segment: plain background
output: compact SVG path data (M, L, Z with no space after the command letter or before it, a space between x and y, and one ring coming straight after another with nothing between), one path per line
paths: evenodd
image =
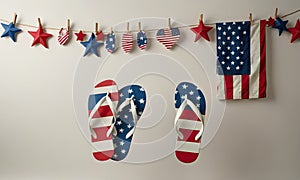
M0 40L0 50L1 54L0 67L0 81L1 85L0 104L0 179L143 179L147 180L158 179L181 179L238 180L267 179L278 180L283 179L296 180L300 178L300 140L300 120L298 114L300 103L300 87L298 69L300 65L299 56L300 42L290 43L290 34L285 33L279 37L277 30L271 30L268 36L268 60L269 98L260 100L240 101L228 102L221 127L212 142L201 152L201 158L193 165L184 165L180 163L172 156L163 159L152 163L142 164L133 164L109 162L99 163L91 157L91 149L83 137L76 123L72 102L72 84L76 67L82 56L83 49L73 36L72 43L65 47L59 46L54 38L48 41L49 49L45 49L41 46L31 48L32 38L27 32L19 33L17 44L6 38ZM14 11L18 14L18 22L37 25L37 18L41 17L43 23L47 26L58 27L65 26L67 17L74 22L73 29L94 29L94 24L97 20L105 28L132 18L145 17L170 17L186 24L196 24L199 14L203 12L206 22L210 22L247 19L249 12L252 12L255 19L273 17L275 7L279 7L279 16L300 8L300 0L269 0L265 1L257 0L248 1L234 0L221 1L215 0L205 1L199 0L173 1L167 0L137 1L139 0L111 1L90 0L86 1L63 1L57 0L47 1L23 0L2 2L0 6L0 18L12 20ZM296 14L287 18L289 22L288 26L293 27L300 14ZM34 30L30 28L23 28L23 31ZM57 32L48 30L56 36Z

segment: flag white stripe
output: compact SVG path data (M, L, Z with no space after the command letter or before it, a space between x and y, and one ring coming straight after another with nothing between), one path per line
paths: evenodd
M95 88L94 89L92 93L93 94L100 94L109 92L110 93L118 92L117 86L115 85L111 85L113 86L107 86Z
M179 119L177 123L178 123L177 126L184 129L196 130L200 130L202 126L202 122L200 121L195 121L183 119Z
M176 151L190 152L195 153L199 153L200 147L200 143L187 142L183 141L177 141L176 146Z
M97 128L111 126L112 124L112 122L113 116L106 116L108 117L94 118L91 120L91 127L93 128Z
M225 99L225 84L224 77L219 75L217 75L218 79L217 96L218 99Z
M112 140L102 140L104 141L92 142L92 143L94 147L95 147L98 152L106 151L111 150L113 150L114 149L113 142Z
M233 75L233 98L236 99L240 99L242 98L241 94L242 88L242 79L241 77L243 76L239 75L235 75L234 77Z
M260 23L258 23L251 26L251 46L250 51L251 49L251 55L250 59L251 63L251 72L249 82L249 98L258 98L259 96L259 75L260 67L259 69L260 63Z

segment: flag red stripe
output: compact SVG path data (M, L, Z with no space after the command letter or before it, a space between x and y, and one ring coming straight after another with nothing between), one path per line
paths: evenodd
M109 106L107 105L105 106L100 106L96 113L94 114L92 118L98 118L102 117L113 116L113 114ZM89 116L92 110L88 110L88 111Z
M95 88L109 86L116 85L116 83L112 80L107 80L103 81L96 85Z
M119 100L119 96L118 92L111 92L113 93L109 93L109 97L110 97L112 101L118 101Z
M233 99L233 76L229 75L224 75L224 81L225 89L224 87L225 91L225 99Z
M249 75L242 75L242 80L241 89L241 93L242 99L249 99L249 79L250 81Z
M108 137L106 137L106 134L110 127L111 126L107 126L105 127L101 127L93 128L93 129L95 132L97 136L97 138L93 138L93 136L91 136L91 141L94 142L102 141L107 140L111 140L112 138L112 134Z
M179 136L177 140L180 141L192 142L199 143L201 138L197 140L195 140L196 135L199 133L199 130L194 130L179 128L179 130L183 135L184 136L183 139L180 139Z
M266 22L265 20L261 20L260 23L260 69L259 86L259 98L263 98L266 97L266 89L267 85L266 76L266 49L265 32Z
M199 121L199 119L195 113L191 110L185 110L187 109L183 110L183 111L179 118L180 119L190 120Z

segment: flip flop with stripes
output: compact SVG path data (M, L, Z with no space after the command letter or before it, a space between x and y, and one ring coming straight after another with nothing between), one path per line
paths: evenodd
M131 143L135 129L136 129L137 122L140 118L145 108L146 102L146 95L145 91L141 86L137 85L130 85L123 88L119 91L119 101L117 115L117 119L115 124L116 134L113 134L114 152L114 156L110 159L117 161L125 159L130 149Z
M199 88L195 85L189 82L182 82L177 86L175 94L175 108L177 109L177 113L175 119L175 123L174 121L176 131L178 135L176 143L176 147L175 154L178 160L184 163L192 163L199 157L201 138L203 133L206 107L205 97Z
M115 111L119 96L118 93L118 89L116 83L112 80L106 80L101 82L96 85L93 91L90 95L88 101L88 124L90 129L91 135L91 142L96 151L93 154L94 158L100 161L104 161L108 160L113 156L114 152L112 137L112 132L114 128L116 112Z

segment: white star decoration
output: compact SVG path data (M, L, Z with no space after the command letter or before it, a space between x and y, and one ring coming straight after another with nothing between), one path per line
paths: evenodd
M184 84L182 86L183 89L187 89L188 87L188 85Z
M125 148L124 150L123 148L121 151L122 154L125 154L126 152Z
M120 131L118 132L123 133L124 131L124 129L122 128L118 130Z
M190 91L189 94L192 95L195 93L192 91Z
M121 121L117 121L117 125L121 125L123 123Z
M144 104L145 100L144 102L144 99L141 99L139 100L140 104Z
M198 95L196 99L199 100L202 98L199 96Z
M133 91L134 90L130 89L128 91L129 94L133 93Z
M122 146L126 143L123 141L121 141L120 144Z

